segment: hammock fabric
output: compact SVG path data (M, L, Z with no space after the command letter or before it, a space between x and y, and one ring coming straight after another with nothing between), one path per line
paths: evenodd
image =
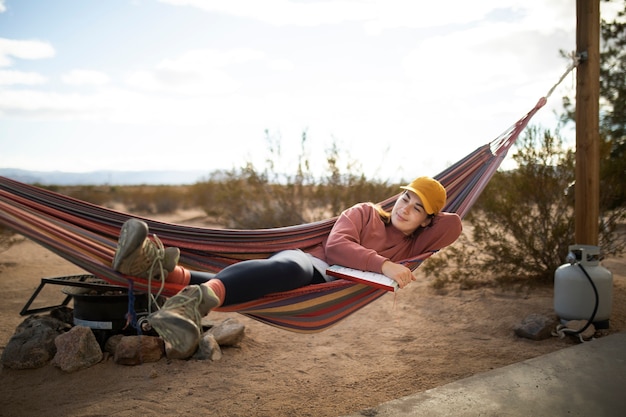
M27 237L94 275L112 284L132 287L136 291L156 291L161 286L138 278L124 276L111 269L111 264L122 224L130 218L136 216L102 207L0 176L0 223ZM181 249L181 265L194 270L216 272L229 265L246 259L263 258L281 250L298 248L305 250L322 242L331 230L336 218L289 227L252 230L215 229L166 223L143 218L148 224L152 233L156 234L166 246L175 246ZM317 332L329 327L383 295L386 291L344 280L313 285L286 292L271 294L255 301L217 309L221 311L235 311L272 325L297 332ZM546 102L546 98L541 98L534 108L502 134L488 144L480 147L452 166L435 176L447 189L448 201L444 210L465 216L501 163L510 148L532 117ZM167 282L161 290L163 295L172 296L183 287ZM411 260L411 268L415 269L433 253L425 253ZM389 210L395 201L397 194L381 202Z

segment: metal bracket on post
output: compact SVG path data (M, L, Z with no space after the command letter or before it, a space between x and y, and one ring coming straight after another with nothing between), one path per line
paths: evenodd
M587 51L584 51L577 53L576 56L577 61L580 62L588 60L588 53Z

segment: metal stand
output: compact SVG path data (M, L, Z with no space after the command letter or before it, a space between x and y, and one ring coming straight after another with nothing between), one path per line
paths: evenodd
M122 286L112 285L103 280L97 278L93 275L88 274L78 275L47 278L42 278L40 284L23 308L20 313L21 316L49 311L55 308L67 306L73 295L67 295L61 304L57 305L31 309L29 308L46 284L79 287L100 290L127 290L127 288Z

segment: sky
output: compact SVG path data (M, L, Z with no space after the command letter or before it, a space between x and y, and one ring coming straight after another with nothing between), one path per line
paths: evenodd
M240 168L249 162L262 169L268 157L279 163L277 169L293 173L299 156L305 156L317 176L325 173L327 151L334 145L340 150L340 167L355 161L367 177L391 181L435 174L496 137L526 113L555 84L571 62L558 51L575 51L576 9L573 0L450 0L441 2L410 0L54 0L0 0L0 167L44 171L89 172L99 170L212 170ZM562 96L575 94L575 73L566 78L531 124L555 130ZM617 9L603 4L603 18Z

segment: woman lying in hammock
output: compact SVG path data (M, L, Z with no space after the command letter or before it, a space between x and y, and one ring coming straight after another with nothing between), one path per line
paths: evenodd
M326 240L310 251L292 250L281 251L266 259L242 261L227 267L216 274L189 270L177 265L180 251L176 248L167 248L163 252L148 236L148 226L140 220L130 219L122 227L112 267L123 274L146 278L163 268L169 272L165 281L191 284L165 302L162 308L148 317L148 322L166 342L167 353L169 358L189 358L197 349L201 336L201 318L217 307L254 300L271 293L291 290L308 285L322 283L334 279L325 274L329 265L337 264L361 270L381 273L397 282L400 288L406 287L415 277L409 268L398 262L432 251L437 251L453 243L460 235L462 228L459 216L441 211L446 202L446 191L438 181L428 177L419 177L406 186L390 212L384 211L380 206L369 203L360 203L344 211L338 218Z

